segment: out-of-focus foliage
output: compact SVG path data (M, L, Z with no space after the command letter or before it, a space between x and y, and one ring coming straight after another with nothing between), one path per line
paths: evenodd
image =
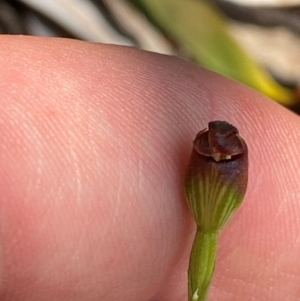
M226 20L222 14L212 5L208 1L192 0L166 0L162 1L158 0L130 0L143 10L153 22L178 43L184 46L196 62L208 68L235 79L254 88L277 101L287 105L293 104L295 100L294 92L282 86L278 83L260 66L250 58L247 54L227 32Z

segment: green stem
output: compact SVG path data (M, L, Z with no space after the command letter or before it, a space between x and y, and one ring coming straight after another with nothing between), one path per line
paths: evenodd
M188 301L206 301L213 274L214 270L219 234L218 232L211 232L209 233L201 232L198 228L196 234L194 241L191 253L188 275Z

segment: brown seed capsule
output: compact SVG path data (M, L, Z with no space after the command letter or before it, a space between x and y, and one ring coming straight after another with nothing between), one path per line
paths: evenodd
M198 226L203 231L218 231L224 226L233 212L238 208L242 201L246 191L248 175L248 154L246 144L235 127L225 121L213 121L208 124L208 130L204 129L198 133L193 143L194 144L187 172L185 183L185 190L190 208Z
M206 301L214 270L219 232L229 219L233 212L238 208L242 201L246 191L248 175L248 160L247 147L244 141L239 135L238 131L235 127L224 121L215 121L209 123L208 130L204 129L198 133L195 139L185 181L185 190L189 206L197 224L197 230L193 245L191 252L188 275L188 301Z

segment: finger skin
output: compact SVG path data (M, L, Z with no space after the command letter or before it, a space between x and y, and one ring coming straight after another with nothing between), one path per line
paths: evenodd
M243 205L221 235L215 275L210 293L210 300L226 301L249 300L295 301L300 299L300 239L299 166L299 117L246 87L180 59L122 47L95 44L70 40L8 36L1 36L0 57L1 66L0 75L0 251L0 299L12 301L84 300L135 301L187 301L187 270L189 254L194 234L194 225L184 198L182 183L195 134L213 120L226 120L237 127L249 147L249 186Z

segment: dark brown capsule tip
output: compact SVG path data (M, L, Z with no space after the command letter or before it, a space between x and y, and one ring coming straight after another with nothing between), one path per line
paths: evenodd
M194 146L196 151L200 154L208 157L212 157L216 161L227 160L232 159L232 157L244 153L244 149L245 145L242 139L239 135L237 128L225 121L213 121L208 123L208 131L206 128L198 133L194 141Z

